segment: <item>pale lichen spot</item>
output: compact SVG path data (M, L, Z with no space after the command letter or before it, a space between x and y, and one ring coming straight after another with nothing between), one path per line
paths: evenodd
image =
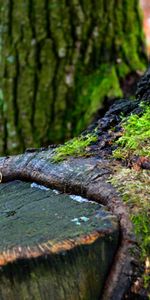
M60 48L58 51L58 55L60 58L64 58L66 55L66 49L64 48Z

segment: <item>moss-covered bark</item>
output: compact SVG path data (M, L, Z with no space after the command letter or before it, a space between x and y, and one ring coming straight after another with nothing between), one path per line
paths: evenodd
M109 1L101 0L64 0L60 1L52 0L8 0L4 1L0 0L1 14L1 36L0 45L1 57L0 76L1 80L0 99L0 152L6 153L20 151L27 147L40 145L63 140L79 133L91 120L96 111L101 107L103 101L107 97L113 98L122 96L122 91L120 87L120 79L125 77L130 72L144 69L146 59L143 49L143 34L141 30L141 19L137 0L113 0Z

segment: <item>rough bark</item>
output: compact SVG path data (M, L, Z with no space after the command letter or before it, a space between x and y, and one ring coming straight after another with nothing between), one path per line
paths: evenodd
M21 1L13 0L0 0L1 24L1 58L0 79L1 83L0 98L0 153L16 153L28 147L38 147L42 144L61 141L78 133L86 127L98 109L102 107L102 102L108 98L120 97L122 93L120 83L131 72L144 70L146 60L143 48L143 37L140 13L137 0L132 1L128 0L112 0L108 2L104 0L98 1L86 0L82 1L76 0L66 1L32 0Z

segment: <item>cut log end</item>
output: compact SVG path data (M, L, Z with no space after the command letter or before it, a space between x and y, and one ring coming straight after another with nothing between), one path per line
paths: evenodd
M0 247L0 263L1 267L0 276L0 294L3 299L40 299L94 299L98 299L100 295L109 269L118 246L119 232L118 220L102 206L97 203L89 202L84 199L62 194L56 194L56 191L45 189L40 186L18 181L0 184L0 198L1 228L3 228L0 233L1 242Z

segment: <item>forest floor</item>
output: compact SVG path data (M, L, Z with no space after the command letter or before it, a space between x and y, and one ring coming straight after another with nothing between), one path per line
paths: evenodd
M141 112L142 108L132 107L131 102L121 100L115 103L105 115L104 117L94 124L92 126L87 132L91 131L95 131L98 136L97 143L90 146L88 151L97 156L112 160L113 172L109 180L109 181L117 190L126 204L128 209L131 220L133 224L136 237L139 249L139 253L140 265L138 263L132 278L132 284L129 292L125 295L124 299L144 299L142 300L150 299L150 217L150 208L149 204L150 194L150 109L149 102L144 113ZM136 107L136 101L134 101L135 105ZM123 121L127 119L128 117L128 121Z

